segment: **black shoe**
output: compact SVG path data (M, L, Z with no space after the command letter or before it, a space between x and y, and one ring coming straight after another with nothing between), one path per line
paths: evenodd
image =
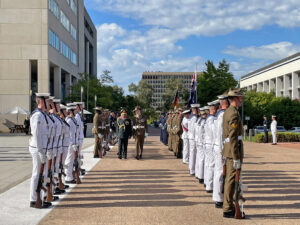
M43 202L42 204L42 208L48 208L52 206L52 204L50 203ZM35 206L36 202L32 201L31 203L30 201L30 206L31 208L35 208Z
M50 206L52 206L52 203L50 202L45 202L44 200L43 205Z
M195 176L195 172L194 174L190 174L191 176Z
M204 184L204 179L199 179L199 183L202 184Z
M94 158L99 158L99 155L94 155Z
M76 181L74 179L71 181L65 181L66 184L76 184Z
M58 201L59 199L59 197L57 196L53 196L53 201Z
M177 155L174 151L174 156L176 156Z
M213 193L213 190L208 190L205 192L209 193Z
M119 159L122 159L122 156L118 156Z
M226 218L234 218L235 215L235 211L233 210L228 212L223 212L223 217Z
M68 189L69 187L69 185L64 185L64 189Z
M215 202L215 208L222 208L223 206L223 202Z
M139 156L134 157L138 160L140 159Z
M65 192L65 190L61 190L57 187L56 186L54 194L57 195L64 194Z
M141 159L142 159L142 154L138 157Z
M206 184L204 184L204 188L206 188Z
M86 172L85 169L82 169L80 170L81 176L84 176Z

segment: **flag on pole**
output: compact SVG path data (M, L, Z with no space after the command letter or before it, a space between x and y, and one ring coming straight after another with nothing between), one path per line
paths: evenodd
M190 93L188 102L188 106L189 108L191 104L196 104L197 102L197 73L196 70L192 78L192 80L190 86Z
M174 96L173 103L175 110L177 108L178 100L178 90L177 88L175 95Z

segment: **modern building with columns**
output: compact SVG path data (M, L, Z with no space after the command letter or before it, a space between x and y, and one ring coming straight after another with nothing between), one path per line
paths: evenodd
M252 72L240 78L240 84L241 88L247 88L247 90L255 90L259 92L267 92L274 91L277 97L282 97L280 96L288 97L292 99L300 99L300 52L295 54Z
M18 105L29 112L34 108L34 94L37 92L49 92L57 98L64 100L69 93L69 89L70 85L75 84L79 78L78 73L87 73L93 76L97 76L97 31L87 11L84 6L84 0L0 0L0 113L4 113Z

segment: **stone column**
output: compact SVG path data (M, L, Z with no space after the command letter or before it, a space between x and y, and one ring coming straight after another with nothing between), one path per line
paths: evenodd
M293 72L292 75L292 99L295 100L293 99L298 99L300 98L298 88L300 85L299 74L297 72Z
M280 97L281 96L281 92L283 83L282 81L282 77L276 77L276 89L275 94L276 92L276 97Z
M61 94L61 67L56 66L55 68L54 66L54 92L55 98L61 99L62 95Z
M289 77L287 74L283 76L283 96L288 97L289 95Z
M86 62L86 66L85 70L87 74L90 74L89 67L89 60L90 62L89 57L89 41L86 41L85 51L86 59L85 58Z
M38 80L38 92L46 93L50 93L50 68L49 61L47 60L38 60L37 76Z
M276 89L276 79L272 79L270 80L269 81L269 91L270 93L273 89L275 93Z

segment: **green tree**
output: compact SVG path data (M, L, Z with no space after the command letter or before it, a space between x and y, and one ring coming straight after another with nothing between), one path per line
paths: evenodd
M153 88L148 84L146 80L141 80L138 84L138 85L131 83L128 87L129 91L134 93L137 98L138 102L140 103L141 107L146 108L151 108L152 99L153 93Z
M209 102L215 100L217 95L219 95L223 93L230 88L232 88L236 87L238 82L235 80L233 75L230 71L229 73L230 67L228 63L227 63L225 59L224 58L221 62L220 61L217 69L212 61L208 61L204 64L206 64L206 69L203 73L198 76L197 81L198 85L197 86L197 92L198 102L202 105L206 105L208 101Z
M164 103L163 105L163 109L161 110L165 111L169 110L169 109L174 107L173 104L174 97L177 90L178 90L178 98L182 101L179 101L179 106L184 106L186 103L186 98L183 97L187 97L186 93L188 93L188 89L186 88L184 88L182 79L180 79L170 78L165 81L165 84L166 90L162 97Z
M104 70L100 76L100 82L103 84L110 84L114 82L113 77L109 74L111 74L111 71L107 70Z

